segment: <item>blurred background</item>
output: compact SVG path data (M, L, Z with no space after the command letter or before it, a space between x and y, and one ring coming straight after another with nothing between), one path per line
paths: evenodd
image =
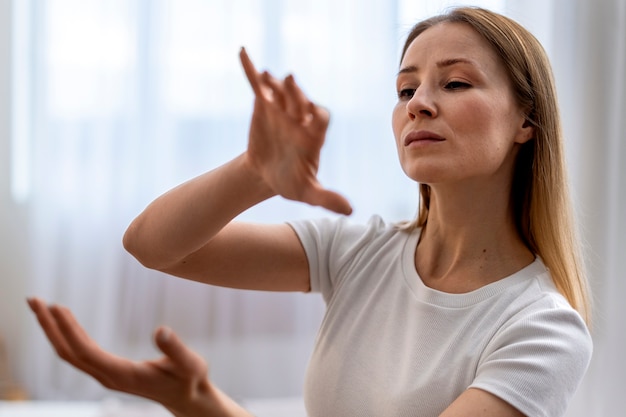
M125 227L151 200L178 183L224 163L245 149L253 96L238 62L239 47L245 46L257 66L282 77L292 72L310 97L330 109L332 119L320 169L322 183L345 194L355 207L354 220L365 221L374 213L392 221L413 218L417 207L417 186L405 178L397 162L390 122L400 48L413 23L458 4L483 6L517 19L540 39L552 60L561 104L571 178L595 298L595 358L567 416L621 416L626 375L626 309L622 300L626 291L626 140L626 2L621 0L489 0L464 2L437 0L96 0L0 0L0 358L0 393L18 392L10 388L18 385L31 400L98 400L112 395L96 383L58 360L26 307L26 296L39 296L70 307L90 334L105 348L137 360L155 356L150 334L157 325L168 324L210 361L212 378L235 398L299 397L307 360L325 307L318 295L259 293L208 287L143 269L120 245ZM276 222L305 217L333 216L330 212L274 199L241 215L249 221Z

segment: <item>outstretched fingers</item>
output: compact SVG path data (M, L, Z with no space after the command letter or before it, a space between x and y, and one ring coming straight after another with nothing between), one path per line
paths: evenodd
M32 311L34 312L39 323L46 336L59 356L64 359L69 356L71 349L70 347L58 326L56 320L50 311L50 307L42 300L37 298L28 299L28 303Z
M156 344L166 355L155 360L137 362L114 355L100 348L89 336L79 324L68 308L47 304L41 299L29 299L28 304L36 315L43 330L60 357L71 365L93 377L106 388L140 396L159 402L171 410L175 407L186 407L189 402L198 401L203 411L185 415L206 415L206 410L215 408L215 397L208 377L208 367L204 359L186 347L174 333L166 328L158 329L155 334ZM197 400L200 396L204 400Z
M280 101L282 97L280 97L282 90L279 82L266 71L261 73L256 69L245 48L241 48L239 56L240 56L240 61L247 79L257 99Z
M240 52L240 58L243 69L257 99L261 99L268 102L272 102L279 108L284 111L293 119L299 122L306 120L310 113L311 103L295 81L293 75L288 75L283 81L273 77L268 71L258 72L244 47Z
M351 214L352 209L347 199L335 192L323 188L316 179L320 151L324 143L331 116L326 109L313 103L302 90L291 74L283 80L278 80L267 72L259 73L243 48L240 54L241 63L252 88L256 96L255 109L250 129L249 153L257 160L265 180L275 192L286 198L322 207L341 214Z
M41 299L29 299L29 303L48 339L59 356L71 365L93 377L106 387L115 389L116 383L120 378L128 378L129 372L134 368L131 361L113 355L101 349L87 334L77 321L68 308L54 305L49 306Z

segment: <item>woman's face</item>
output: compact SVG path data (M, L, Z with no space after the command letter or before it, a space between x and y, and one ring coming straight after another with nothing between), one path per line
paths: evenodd
M406 174L415 181L431 185L442 183L454 183L472 181L481 181L488 186L493 179L511 178L518 145L532 138L532 127L526 126L524 115L514 98L510 81L504 67L488 42L468 25L460 23L441 23L424 31L411 43L402 61L397 80L398 101L393 113L393 129L401 165Z

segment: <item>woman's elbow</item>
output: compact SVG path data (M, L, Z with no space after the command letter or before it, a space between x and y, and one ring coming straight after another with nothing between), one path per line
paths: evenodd
M141 264L146 268L160 270L163 266L158 262L159 257L155 256L154 249L150 247L145 238L142 238L141 227L136 220L129 225L124 234L122 240L122 244L125 250L130 254Z

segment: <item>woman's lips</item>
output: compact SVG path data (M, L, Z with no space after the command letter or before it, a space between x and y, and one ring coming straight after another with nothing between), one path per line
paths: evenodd
M414 144L434 142L440 142L446 140L438 134L428 131L422 130L420 131L413 131L406 135L404 141L404 145L407 146Z

